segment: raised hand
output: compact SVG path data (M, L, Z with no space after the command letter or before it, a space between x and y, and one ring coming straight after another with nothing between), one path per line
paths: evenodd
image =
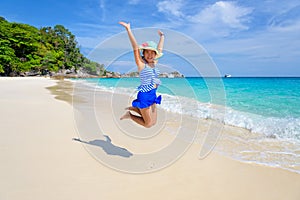
M122 21L118 23L123 26L128 30L130 29L130 23L126 23Z
M161 30L160 30L158 30L158 33L160 37L165 35L164 34Z

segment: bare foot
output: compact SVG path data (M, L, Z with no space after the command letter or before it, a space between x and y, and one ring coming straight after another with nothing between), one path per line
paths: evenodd
M130 119L131 117L131 115L129 111L128 111L119 119L121 120L126 119Z
M137 108L130 106L132 107L126 107L125 110L135 111Z

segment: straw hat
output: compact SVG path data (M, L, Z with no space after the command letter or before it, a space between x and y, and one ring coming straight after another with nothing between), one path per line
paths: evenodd
M146 50L151 50L156 52L156 58L161 58L159 57L163 56L163 53L160 53L157 48L157 44L155 42L151 41L149 41L142 43L139 47L139 48L141 51Z

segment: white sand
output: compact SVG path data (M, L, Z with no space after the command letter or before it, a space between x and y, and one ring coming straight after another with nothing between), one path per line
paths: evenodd
M46 87L56 84L56 81L43 78L0 78L0 108L1 112L0 119L0 132L1 136L0 145L0 200L41 200L54 199L58 200L105 199L180 199L231 200L235 199L240 200L274 200L279 199L300 200L300 175L295 173L280 169L242 163L213 153L203 160L198 159L200 144L193 144L179 160L168 167L152 173L136 174L123 173L104 166L90 155L82 144L71 139L78 136L74 120L73 109L71 105L63 101L56 100ZM110 136L113 144L126 148L134 153L144 151L142 144L135 146L133 142L127 145L124 137L117 137L114 123L109 119L103 119L106 124L106 134ZM159 141L163 143L166 136Z

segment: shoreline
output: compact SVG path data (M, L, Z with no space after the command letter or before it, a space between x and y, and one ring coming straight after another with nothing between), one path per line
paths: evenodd
M71 88L68 83L62 87L58 94L52 94L47 87L51 87L56 91L58 81L44 78L12 78L6 79L0 78L0 88L2 92L0 103L2 114L0 119L3 124L1 130L0 157L1 161L0 172L0 199L20 199L82 199L86 198L93 199L97 198L106 199L161 199L167 196L173 199L256 199L268 200L281 199L298 200L300 196L300 175L286 170L252 164L242 163L213 152L202 160L198 157L201 144L193 143L180 158L167 167L154 172L137 175L122 173L107 167L93 158L85 149L89 144L81 144L71 139L78 137L76 127L74 123L74 111L72 105L66 102L70 98L61 98L62 102L54 98L58 95L66 96L70 89L66 92L63 88ZM137 152L151 152L174 136L167 133L162 136L156 136L148 140L154 140L159 137L156 143L133 139L125 135L120 135L120 130L114 124L114 119L109 115L117 115L118 109L111 111L109 107L99 105L110 97L100 92L97 97L97 106L101 107L101 113L107 118L98 118L107 125L101 130L111 138L111 143L116 147L125 148L134 155L128 158L108 154L99 146L91 146L94 150L102 153L111 159L132 161ZM131 122L127 121L121 124L122 128ZM127 104L126 100L120 106Z
M254 163L265 166L280 168L300 174L300 167L299 154L299 150L300 146L299 143L294 141L278 138L274 135L268 135L244 128L225 123L222 123L223 129L219 141L214 150L223 155L245 163ZM123 107L117 109L122 110L130 104L134 95L131 90L119 88L113 89L109 88L109 89L98 88L94 83L88 83L74 80L74 84L82 85L85 89L93 92L92 96L98 94L105 93L110 97L112 93L120 95L120 97L112 97L119 99L127 99L128 103L129 104L123 103ZM207 118L199 118L199 123L204 124L208 124L216 121L215 119ZM175 114L177 113L172 112L167 109L163 108L163 105L157 107L163 111L163 112ZM178 113L177 119L183 116L190 116L184 113ZM208 129L203 125L201 132L206 132ZM182 105L184 105L186 99L180 100ZM191 116L194 120L198 120L195 116ZM104 101L104 104L110 105L110 102L106 103ZM214 108L218 108L218 106L209 106ZM196 142L201 144L201 140ZM128 99L128 95L132 98ZM217 113L216 110L212 111ZM121 115L122 113L117 114Z

